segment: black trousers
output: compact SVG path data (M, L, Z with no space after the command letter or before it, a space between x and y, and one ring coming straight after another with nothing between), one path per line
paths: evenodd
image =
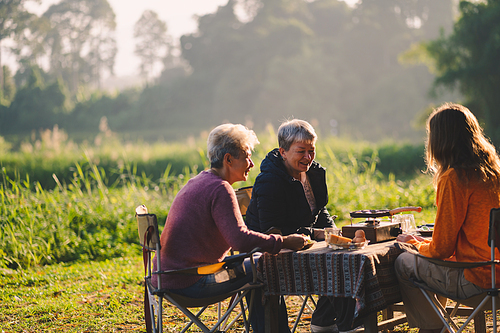
M355 327L353 321L355 306L356 303L354 299L350 298L334 297L321 296L318 301L316 308L312 315L311 324L324 327L336 324L340 331L348 331Z

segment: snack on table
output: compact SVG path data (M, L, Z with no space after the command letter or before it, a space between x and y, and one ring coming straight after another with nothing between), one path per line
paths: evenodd
M352 239L345 237L332 234L329 234L329 239L326 241L330 244L340 244L338 245L346 244L350 244L352 241Z
M306 235L302 234L306 240L306 244L310 244L314 243L313 239L312 241L310 235Z
M308 235L306 235L302 234L306 240L306 244L305 245L301 250L310 249L308 248L312 247L315 242L315 241L310 239L312 238Z
M352 241L354 243L362 243L366 242L366 238L364 230L363 230L360 229L355 232L355 236Z

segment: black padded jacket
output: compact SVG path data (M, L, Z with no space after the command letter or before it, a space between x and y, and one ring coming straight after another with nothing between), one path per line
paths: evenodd
M280 229L283 235L298 233L310 234L308 227L324 228L334 226L334 220L329 214L325 207L328 201L328 195L326 183L325 169L314 160L307 173L316 201L316 209L312 213L301 182L288 174L278 149L278 147L267 154L260 167L261 172L257 177L253 187L251 200L246 215L246 223L249 229L261 232L265 232L273 227Z

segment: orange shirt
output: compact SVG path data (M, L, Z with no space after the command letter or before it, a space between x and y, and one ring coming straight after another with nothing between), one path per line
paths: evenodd
M446 259L455 256L457 261L486 261L491 259L491 250L488 244L489 216L491 208L500 207L500 195L498 190L493 190L488 183L470 180L467 187L459 181L457 173L454 169L448 169L438 181L436 199L437 211L432 240L424 242L411 241L409 242L415 244L422 255L435 258ZM490 267L481 267L465 270L464 275L467 280L483 288L491 288L491 272ZM500 285L500 267L497 267L496 283ZM499 256L498 249L496 255Z

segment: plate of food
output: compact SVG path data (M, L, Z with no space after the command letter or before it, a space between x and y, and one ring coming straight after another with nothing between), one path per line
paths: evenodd
M418 227L417 230L420 234L420 235L424 237L428 237L432 236L434 227L434 224L426 224Z
M367 246L369 242L366 238L363 230L357 230L353 239L346 237L341 236L341 232L334 229L332 232L324 230L326 235L325 240L330 248L334 250L352 250L361 249Z

